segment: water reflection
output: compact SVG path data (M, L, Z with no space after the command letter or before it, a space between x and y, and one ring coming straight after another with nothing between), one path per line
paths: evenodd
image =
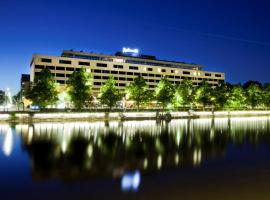
M140 183L140 178L141 180L140 173L139 171L136 171L131 173L132 172L126 173L124 174L121 180L121 187L122 191L126 192L129 191L137 191L139 187Z
M5 156L8 157L11 155L13 146L13 140L12 129L9 127L6 126L2 128L1 132L5 134L3 142L3 147L2 149Z
M269 117L251 117L249 118L221 118L215 119L173 120L169 123L152 121L100 122L49 123L38 123L31 125L24 125L20 124L15 126L17 133L22 137L22 147L28 154L31 160L32 172L33 177L40 180L56 178L66 181L81 180L85 180L96 177L113 177L122 179L122 186L128 190L136 190L140 181L140 172L145 173L152 172L166 168L189 166L199 167L204 161L211 158L222 157L226 154L228 144L241 145L247 143L254 145L262 143L269 143ZM11 154L12 146L12 130L9 126L0 125L0 133L4 135L3 151L7 156Z

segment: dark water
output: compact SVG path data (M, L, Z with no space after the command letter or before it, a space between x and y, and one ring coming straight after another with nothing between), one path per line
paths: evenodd
M201 199L205 200L218 199L270 199L270 117L249 117L247 118L233 118L182 120L174 120L168 123L158 123L154 121L100 122L46 123L7 125L0 125L0 199Z

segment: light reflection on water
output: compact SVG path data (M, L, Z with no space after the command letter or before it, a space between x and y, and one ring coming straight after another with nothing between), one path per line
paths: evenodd
M14 137L21 138L21 147L29 156L31 163L32 178L40 180L60 179L66 181L78 181L92 178L107 177L121 179L121 186L123 191L136 191L139 187L141 180L146 173L156 173L161 170L166 169L186 167L191 167L199 168L206 161L210 159L220 158L224 158L229 144L236 145L242 145L248 143L252 145L257 145L261 143L270 144L270 122L269 117L250 117L246 118L189 119L173 120L170 123L164 122L159 123L153 120L143 121L82 122L62 123L44 123L8 125L0 125L0 132L2 151L5 156L12 156L14 145ZM11 131L15 128L15 132Z

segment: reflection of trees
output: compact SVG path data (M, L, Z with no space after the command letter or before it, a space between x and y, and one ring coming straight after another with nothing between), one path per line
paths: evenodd
M107 126L99 123L97 127L93 128L94 124L89 123L82 125L69 126L67 129L68 124L62 124L57 128L51 124L39 126L38 123L34 125L32 136L30 137L30 129L22 132L23 146L29 154L32 162L33 172L33 176L37 178L48 178L59 177L65 180L81 179L99 176L111 176L118 177L128 170L142 169L146 172L153 171L163 168L188 165L197 165L207 159L222 156L226 153L226 147L230 143L240 146L247 143L253 145L261 144L266 142L270 145L269 126L269 120L254 120L246 121L246 119L236 120L232 118L219 120L209 119L205 120L178 120L167 123L155 124L157 123L142 124L134 122L136 124L122 122L114 124L107 124Z

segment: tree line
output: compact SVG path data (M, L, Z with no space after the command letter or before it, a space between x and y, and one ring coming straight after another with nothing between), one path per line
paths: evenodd
M153 90L150 89L145 79L141 76L136 77L126 88L124 92L120 90L117 86L113 76L109 77L100 89L98 99L101 104L107 106L110 110L114 107L124 98L131 101L137 110L153 103L163 109L174 109L178 110L185 109L197 109L234 110L257 109L268 109L270 106L270 83L262 84L256 81L249 81L242 85L240 84L233 85L228 83L221 82L214 88L209 85L205 80L198 86L194 86L191 80L184 79L179 85L174 85L164 76ZM27 99L31 100L33 105L38 105L43 108L45 108L50 105L55 105L59 100L61 92L49 69L43 69L40 74L35 76L34 82L24 94ZM68 95L64 100L71 102L74 108L79 109L91 107L93 100L92 90L93 80L92 76L82 67L79 71L74 71L68 80L66 90Z

